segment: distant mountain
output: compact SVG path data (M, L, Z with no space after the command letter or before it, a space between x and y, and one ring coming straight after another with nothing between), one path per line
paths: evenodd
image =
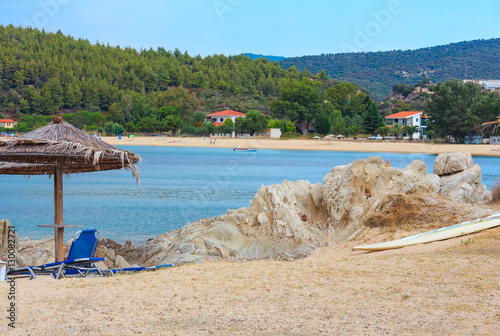
M328 76L340 80L354 83L369 91L375 99L382 100L391 93L393 85L400 83L412 85L421 82L424 76L428 76L432 82L444 81L455 78L460 79L500 79L500 39L470 41L413 50L400 50L384 52L351 53L335 54L325 54L317 56L307 56L287 58L279 61L284 69L294 66L301 71L307 69L313 73L317 73L324 69Z
M269 60L270 61L279 61L287 58L282 56L277 56L265 55L249 53L245 53L244 55L249 57L253 60L260 58L265 58Z

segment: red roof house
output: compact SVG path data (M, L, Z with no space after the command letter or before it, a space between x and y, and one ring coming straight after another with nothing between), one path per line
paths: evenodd
M399 124L403 126L409 125L413 126L417 126L423 131L426 127L426 122L422 120L427 118L427 116L422 114L424 111L402 111L385 117L385 124L390 127L394 125ZM414 133L413 137L420 137L420 131L415 133Z
M13 128L15 125L15 121L10 119L0 119L0 127L7 128Z
M206 115L206 119L208 123L211 123L216 125L214 126L219 126L223 124L224 123L226 119L230 119L234 122L237 117L241 117L245 118L247 116L243 113L231 110L225 110L223 111L217 112L209 114Z

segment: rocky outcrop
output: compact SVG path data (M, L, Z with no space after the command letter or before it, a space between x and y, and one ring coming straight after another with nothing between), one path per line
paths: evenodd
M474 204L488 202L492 200L492 193L482 183L482 168L477 164L473 165L473 160L471 154L467 153L445 153L438 156L435 161L434 172L439 174L441 183L438 192L441 196L460 202Z
M473 167L473 161L471 153L445 153L439 155L436 159L434 164L433 169L434 174L440 176L458 173Z
M20 254L19 251L22 245L21 243L26 240L19 240L17 233L13 230L11 231L12 226L10 222L3 218L0 222L0 260L7 261L9 257L9 253L11 249L9 247L14 240L14 257L16 264L22 267L27 265L24 259Z
M347 240L364 227L364 220L374 215L385 203L390 195L412 193L417 191L436 192L439 178L435 175L428 174L425 163L415 160L407 167L401 170L393 167L386 167L381 157L371 157L365 160L358 160L346 166L335 167L332 172L325 177L325 191L323 197L323 203L328 210L335 232L333 236L335 241Z
M121 255L130 263L145 265L154 265L170 263L199 262L209 258L224 259L256 259L269 258L284 259L305 257L317 248L354 237L364 226L364 221L379 211L390 199L390 195L409 194L417 191L435 193L439 185L439 176L428 174L426 165L420 161L415 161L403 169L387 167L380 157L372 157L365 160L358 160L349 165L336 167L324 178L324 186L303 181L292 182L284 181L281 185L261 186L249 207L229 211L223 216L206 219L192 223L178 230L167 233L149 241L136 249L125 251L122 247L110 242L102 244Z
M435 204L439 198L438 193L461 202L473 203L487 201L491 195L481 183L481 168L477 165L473 166L467 155L447 155L436 160L435 171L445 175L428 174L426 165L420 161L414 161L404 169L387 167L381 157L371 157L364 160L360 159L348 165L336 167L324 177L324 185L300 181L295 182L285 181L281 185L261 186L248 207L228 211L225 215L205 219L191 223L178 230L168 232L137 247L129 241L122 245L108 239L100 239L95 256L105 258L105 268L120 268L138 265L145 266L199 262L212 259L221 260L247 260L268 258L287 259L305 257L319 247L351 239L364 228L368 221L394 205L394 200L419 194L418 204ZM53 239L35 242L19 240L19 265L42 264L53 260Z

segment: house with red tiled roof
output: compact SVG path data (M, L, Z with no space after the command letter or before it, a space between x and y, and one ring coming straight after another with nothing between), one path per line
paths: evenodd
M209 114L206 115L206 121L215 125L215 126L219 126L223 124L224 123L226 119L231 119L234 123L236 119L236 118L241 117L245 118L246 114L239 112L231 110L226 110L222 111Z
M14 120L8 119L0 119L0 127L7 128L14 128L16 123L15 122Z
M425 133L425 129L427 126L426 120L427 116L423 114L423 111L402 111L385 117L385 126L391 127L397 124L404 126L408 125L413 126L419 126L420 132L413 133L413 138L418 138L421 134Z

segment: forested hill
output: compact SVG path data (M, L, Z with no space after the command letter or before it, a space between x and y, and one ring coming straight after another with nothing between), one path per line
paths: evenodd
M412 85L421 82L423 77L427 75L433 83L453 79L500 79L500 39L492 39L463 42L415 50L379 52L333 54L325 54L318 56L308 56L288 58L279 61L283 68L294 66L301 70L306 69L314 73L325 70L327 75L333 78L354 83L359 85L370 92L376 98L381 100L391 93L393 84L404 83Z
M176 49L172 52L163 48L143 50L115 47L66 36L62 32L50 33L30 28L21 28L10 25L0 27L0 112L5 111L11 115L38 114L49 115L62 109L73 110L83 109L106 112L114 104L118 104L126 122L130 107L129 101L144 101L148 108L161 108L169 98L164 95L170 87L183 87L200 95L207 90L204 107L215 109L223 107L237 109L242 107L236 104L250 100L259 100L268 104L269 99L277 96L286 77L300 79L308 74L299 73L294 67L283 71L279 64L263 58L252 60L244 55L234 56L214 55L203 58L199 56L193 57ZM236 101L234 106L221 101L209 101L208 94L212 97L226 96Z

